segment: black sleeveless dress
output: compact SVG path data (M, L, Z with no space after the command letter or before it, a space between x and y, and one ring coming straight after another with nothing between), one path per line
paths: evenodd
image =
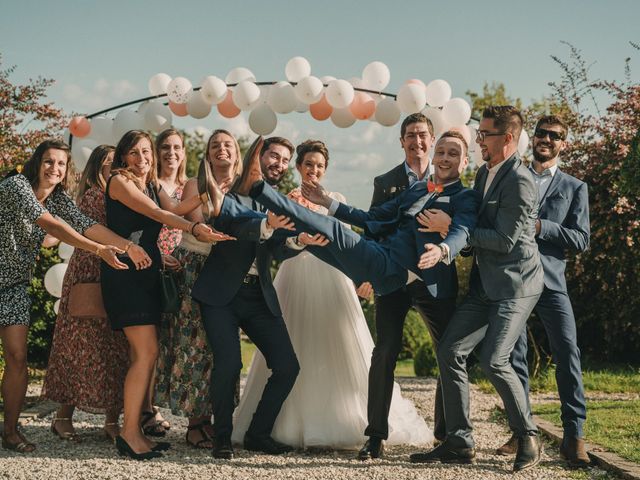
M107 183L106 192L106 224L109 229L141 246L151 258L152 266L138 271L127 254L118 257L129 266L129 270L115 270L103 261L101 265L101 286L104 303L113 330L120 330L126 327L144 325L159 325L161 316L160 297L160 279L161 255L157 245L157 240L162 224L131 209L119 201L110 198L109 191L112 176ZM148 184L144 193L159 205L157 193L153 185Z

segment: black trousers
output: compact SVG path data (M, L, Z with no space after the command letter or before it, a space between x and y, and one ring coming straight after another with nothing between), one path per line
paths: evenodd
M283 403L293 387L300 368L282 317L273 315L265 302L260 284L243 284L234 298L228 305L218 307L200 303L204 328L212 351L214 364L212 373L211 396L214 419L214 429L216 437L225 438L232 436L232 415L235 407L234 400L235 389L242 367L239 332L240 327L264 355L268 368L272 370L247 432L256 437L270 436L274 424Z
M456 299L436 299L430 294L422 281L416 280L405 287L386 295L376 297L376 311L375 315L377 339L373 354L369 373L368 396L368 425L365 431L366 436L374 436L384 439L388 438L388 418L392 399L394 375L397 359L402 347L404 321L410 307L414 306L422 317L430 333L436 348L454 312ZM441 386L439 380L436 391L434 418L434 434L437 439L445 439L446 432Z

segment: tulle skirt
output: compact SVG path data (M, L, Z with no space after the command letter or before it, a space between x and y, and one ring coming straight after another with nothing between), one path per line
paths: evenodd
M283 314L301 369L295 385L283 406L274 426L272 435L276 440L298 447L359 448L365 440L364 431L367 425L367 398L368 376L373 343L352 281L336 269L329 266L307 252L302 252L298 256L283 263L274 281ZM410 401L402 397L399 386L395 384L389 420L389 444L430 444L433 440L433 434ZM233 442L241 443L250 423L270 372L261 353L257 351L250 368L245 388L235 415Z

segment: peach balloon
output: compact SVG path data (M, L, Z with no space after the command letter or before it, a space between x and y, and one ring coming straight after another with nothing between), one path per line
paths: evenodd
M354 99L350 106L348 107L351 112L355 118L360 120L364 120L368 119L374 115L376 108L375 101L371 97L371 96L363 92L356 92Z
M222 102L218 103L217 108L220 115L226 118L231 118L235 117L239 115L241 110L236 105L233 100L233 92L228 88L227 94Z
M72 118L69 124L69 130L72 135L76 137L81 138L85 137L89 134L91 130L91 126L89 120L82 116L77 116Z
M187 111L187 103L183 104L175 103L171 101L169 101L169 107L170 109L176 116L183 117L187 116L188 112Z
M331 115L333 111L333 107L329 104L326 98L326 95L323 94L321 99L316 103L310 105L309 108L310 113L313 118L319 121L327 120Z

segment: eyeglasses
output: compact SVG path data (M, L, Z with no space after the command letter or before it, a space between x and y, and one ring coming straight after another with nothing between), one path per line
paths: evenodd
M535 129L534 135L536 138L541 139L545 138L548 135L551 141L561 141L565 139L563 133L554 131L541 128Z
M487 137L504 135L508 132L488 132L480 130L478 130L476 134L476 142L482 142L486 139L484 138Z

